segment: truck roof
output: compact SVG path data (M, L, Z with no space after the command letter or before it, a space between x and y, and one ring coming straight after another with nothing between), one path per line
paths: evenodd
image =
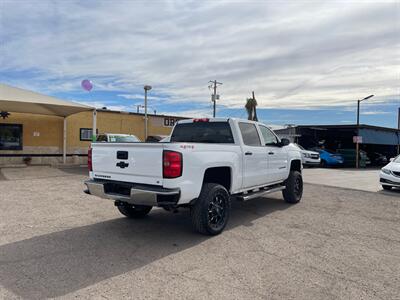
M180 120L177 122L181 124L184 123L193 123L195 121L199 121L216 122L225 122L233 118L191 118L193 119L188 119Z
M261 122L257 121L252 121L247 119L235 118L230 117L228 118L216 117L218 118L208 118L204 117L206 118L196 118L180 120L176 123L183 124L192 123L197 121L198 122L227 122L230 120L232 120L238 122L257 123L267 126L267 125Z

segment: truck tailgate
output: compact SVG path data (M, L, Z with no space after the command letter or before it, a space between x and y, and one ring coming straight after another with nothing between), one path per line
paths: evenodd
M127 182L156 185L162 186L163 182L162 169L163 143L92 143L92 155L93 177L96 179L103 179Z

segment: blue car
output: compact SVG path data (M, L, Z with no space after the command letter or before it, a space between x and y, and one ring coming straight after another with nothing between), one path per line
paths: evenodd
M321 160L321 166L325 167L332 166L342 166L344 163L344 159L342 155L329 150L324 149L314 148L313 151L315 151L319 152Z

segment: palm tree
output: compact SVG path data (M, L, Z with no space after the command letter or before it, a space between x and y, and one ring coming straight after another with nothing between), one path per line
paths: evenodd
M247 111L248 115L248 120L257 121L258 121L256 110L257 102L255 98L254 91L252 93L252 98L247 98L247 101L245 107Z

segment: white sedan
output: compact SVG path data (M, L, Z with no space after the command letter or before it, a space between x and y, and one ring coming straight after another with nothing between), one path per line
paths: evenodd
M109 133L105 133L103 134L98 134L96 140L98 142L108 142L113 143L111 142L122 143L127 143L140 142L140 139L136 136L132 134L119 134Z
M381 169L380 176L380 182L384 190L389 190L393 187L395 187L400 188L400 155L395 158L390 160L392 161L391 162Z
M294 144L295 146L300 149L301 154L302 158L302 162L303 166L319 166L321 163L320 154L317 152L304 149L302 146L295 143Z

